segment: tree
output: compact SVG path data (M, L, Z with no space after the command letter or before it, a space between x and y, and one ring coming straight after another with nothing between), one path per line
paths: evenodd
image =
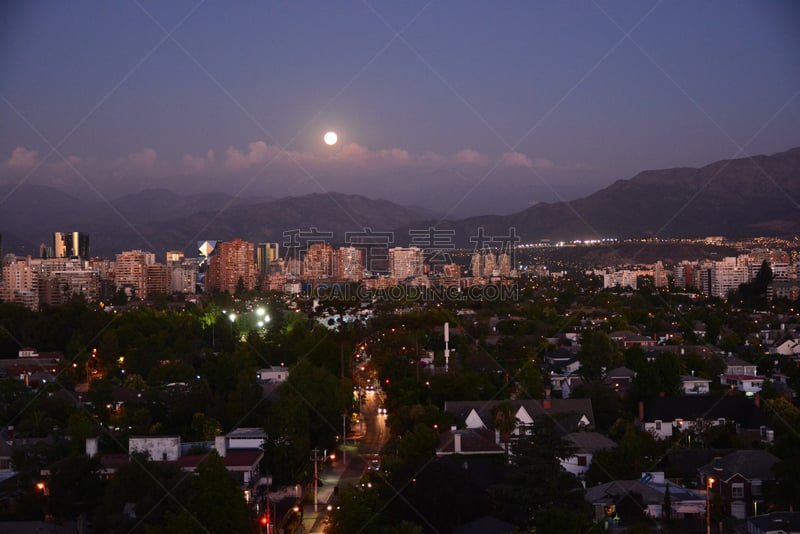
M571 445L560 437L557 421L550 417L541 417L536 419L531 433L522 433L512 443L512 453L507 483L494 489L494 500L498 515L515 524L528 527L551 522L552 514L559 515L558 508L566 510L585 510L586 504L583 500L583 489L575 477L563 470L559 461L573 455L575 450Z
M235 295L238 296L242 295L246 290L245 283L243 277L240 276L237 281L236 287L235 290Z
M83 454L72 454L56 463L51 469L49 503L51 513L58 519L70 519L75 518L82 513L89 513L100 503L103 492L103 486L99 475L100 465L96 458L90 458Z
M424 530L420 526L404 520L399 523L395 525L388 526L383 530L384 534L423 534Z
M615 367L621 364L623 360L621 352L617 344L603 331L598 330L581 336L581 347L578 355L581 365L580 371L582 376L588 380L597 380L601 378L606 371Z
M570 396L573 398L590 398L595 416L595 426L598 431L603 432L607 431L622 415L622 403L619 396L612 388L601 383L583 383L574 388Z
M377 491L364 490L354 487L344 489L341 493L338 508L332 514L326 530L326 534L348 534L357 532L365 534L377 534L384 531L379 521L383 504Z
M609 432L610 437L618 443L617 447L612 449L596 451L593 456L592 464L586 474L587 485L593 485L614 480L634 479L640 477L641 473L652 469L654 459L658 458L662 450L663 445L657 441L651 433L638 429L629 421L620 419L612 427Z
M509 452L509 447L511 436L517 426L517 420L512 406L509 401L501 401L493 410L493 417L494 427L499 431L501 439L504 444L506 458L508 458Z
M201 441L212 441L214 438L222 433L222 428L219 421L203 413L197 412L192 417L192 425L191 423L192 438Z
M197 476L192 479L189 499L185 510L179 514L171 517L166 528L166 532L184 532L187 527L193 527L191 531L196 532L199 526L211 533L226 533L230 532L253 533L258 532L257 523L253 514L243 497L240 489L228 473L221 458L213 449L205 461L197 467ZM187 512L192 517L185 517Z
M398 445L398 453L402 462L419 465L429 460L433 457L438 439L438 436L435 430L429 426L420 423L415 426L413 430L404 434Z

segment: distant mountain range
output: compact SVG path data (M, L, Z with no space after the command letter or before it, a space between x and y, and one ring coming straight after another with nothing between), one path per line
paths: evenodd
M283 241L285 231L314 227L323 232L334 232L334 242L343 243L345 233L369 228L376 232L395 231L394 247L409 244L409 229L442 228L456 230L456 243L465 245L481 226L487 235L506 235L512 226L523 241L590 239L605 237L689 237L720 235L733 238L757 236L800 236L800 147L773 155L720 161L701 168L680 168L645 171L628 180L621 180L584 198L568 202L541 203L511 215L487 215L455 220L440 220L432 211L359 196L335 193L279 198L257 197L239 198L220 193L181 195L169 190L151 189L105 202L72 196L57 189L39 185L0 185L0 228L4 251L37 256L40 243L51 244L53 231L81 231L90 234L92 255L111 256L119 251L139 248L160 253L174 248L194 255L196 242L208 239L225 240L236 237L259 242Z
M606 237L691 237L717 235L729 237L776 236L800 235L800 147L774 155L721 161L699 168L679 168L645 171L628 180L620 180L589 196L571 202L538 204L518 213L502 217L484 216L468 218L453 224L458 233L468 232L472 228L483 227L490 233L503 232L513 226L526 240L553 239L590 239Z

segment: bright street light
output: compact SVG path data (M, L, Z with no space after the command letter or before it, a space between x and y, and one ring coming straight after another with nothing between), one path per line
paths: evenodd
M710 506L710 492L715 480L713 477L707 477L706 482L706 516L707 530L707 534L711 534Z

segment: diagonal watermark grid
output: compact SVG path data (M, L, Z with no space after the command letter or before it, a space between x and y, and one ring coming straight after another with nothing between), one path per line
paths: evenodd
M483 115L425 57L404 34L417 20L432 2L428 2L400 30L396 30L370 2L363 0L363 4L391 33L391 38L294 134L237 192L198 232L197 237L211 226L279 156L288 156L294 165L324 193L359 227L356 216L340 204L322 185L315 175L294 158L289 149L329 106L337 100L375 62L396 42L402 43L452 94L509 152L513 152L543 124L625 41L630 41L737 149L733 157L744 155L755 165L763 176L771 181L793 205L800 206L747 152L746 148L793 102L800 92L793 94L758 131L742 145L738 144L706 110L631 36L644 23L660 4L659 0L627 32L597 2L592 2L621 33L622 37L611 46L589 70L574 84L513 144L508 143ZM13 110L49 147L49 151L15 188L0 200L1 205L54 154L63 160L69 168L114 210L115 214L147 244L153 248L128 220L91 184L60 151L61 146L169 40L221 91L226 98L270 139L275 139L253 114L173 35L197 10L205 1L199 1L170 31L137 0L133 0L136 5L164 34L154 46L97 102L59 142L52 144L5 96L0 95L7 106ZM402 495L410 481L397 489L381 474L394 495L375 515L374 520L388 507L394 498L400 498L431 530L436 530L420 512ZM535 169L530 171L595 235L601 235L569 202L565 202L556 189ZM489 170L453 205L437 224L442 223L471 194L495 172L502 160L497 160ZM721 168L659 229L659 235L697 198L725 168ZM299 391L287 382L307 406L337 434L337 423L326 420L321 412ZM185 508L172 493L188 474L172 488L161 488L165 493L161 500L171 498ZM672 310L681 321L689 320L659 295L665 307ZM575 317L568 317L557 331L561 333L574 324ZM263 363L268 363L267 358L248 342L247 346ZM509 372L493 355L478 344L476 345L503 370ZM240 422L245 420L259 407L261 400L241 418ZM310 354L328 338L326 334L306 355ZM514 379L523 372L530 362L515 370ZM490 400L495 400L505 393L500 388ZM107 436L116 442L114 434L103 428ZM417 476L429 465L430 461L418 469ZM547 414L559 428L560 421ZM134 529L146 520L143 516ZM154 475L148 472L155 482L160 483ZM207 529L194 518L202 530ZM69 392L57 379L56 383ZM32 401L17 416L21 416ZM655 467L663 457L653 462ZM634 254L639 255L647 245ZM101 329L94 339L103 334Z

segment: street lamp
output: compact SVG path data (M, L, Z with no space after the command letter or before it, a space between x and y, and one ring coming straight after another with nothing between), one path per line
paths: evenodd
M707 534L711 534L710 502L710 492L715 480L713 477L706 477L706 518Z
M237 317L236 313L231 312L228 316L231 326L231 332L233 332L233 326L237 318Z

